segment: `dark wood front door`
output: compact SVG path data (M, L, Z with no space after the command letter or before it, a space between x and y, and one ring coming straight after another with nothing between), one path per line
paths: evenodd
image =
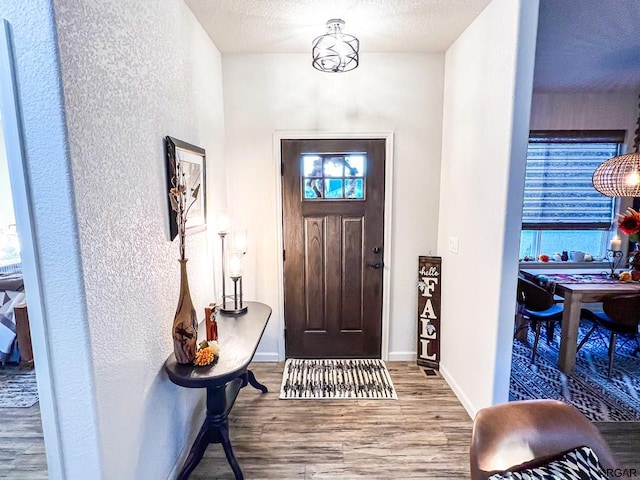
M385 149L385 139L343 140L282 140L282 166L285 316L285 345L287 357L306 358L381 358L382 312Z

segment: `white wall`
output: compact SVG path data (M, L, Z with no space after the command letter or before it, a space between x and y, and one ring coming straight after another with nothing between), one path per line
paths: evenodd
M609 92L605 93L593 92L567 93L559 92L534 92L532 101L531 116L531 130L584 129L627 130L626 142L628 151L632 151L634 134L638 112L638 92Z
M443 145L438 246L438 252L443 258L441 371L472 417L478 409L507 400L510 362L522 197L532 82L538 6L538 1L494 0L466 30L446 53L443 130ZM459 238L459 255L448 252L448 241L451 236Z
M282 336L282 312L278 296L278 272L282 257L278 236L276 196L279 181L273 155L273 136L275 131L308 131L310 136L318 132L395 132L395 159L391 263L385 270L385 280L391 282L390 360L415 358L417 301L416 285L418 256L435 252L437 227L442 116L443 54L363 54L360 66L354 71L342 74L321 73L312 68L309 54L253 55L223 55L223 67L226 143L231 204L234 220L248 229L249 243L244 281L247 298L262 301L274 307L273 315L259 348L257 358L277 360L279 340Z
M23 241L22 261L39 390L40 405L50 478L100 478L101 464L88 332L86 321L83 280L79 257L78 233L74 210L73 183L67 151L63 105L51 2L47 0L35 0L28 2L0 2L0 16L8 20L13 52L16 80L19 86L18 107L22 131L4 138L10 151L8 160L14 195L23 194L15 206L18 230ZM5 117L3 121L8 128L16 127L12 119ZM24 159L20 158L19 138L22 138ZM34 235L36 242L23 242ZM7 93L7 85L2 85L3 93ZM8 112L3 103L3 116Z
M88 337L91 356L86 367L94 386L91 401L96 400L99 452L103 468L91 467L89 476L77 464L67 478L144 479L164 479L183 458L203 413L203 392L173 386L161 368L172 348L171 328L179 290L178 243L169 241L167 195L163 139L167 134L206 149L208 202L210 211L225 197L225 173L222 155L224 138L220 54L182 0L86 2L54 0L79 242L83 285L86 296L86 309L70 321ZM188 269L191 291L198 316L202 320L205 305L213 299L213 268L209 247L213 229L187 237ZM59 367L75 364L73 336L57 336L55 346L65 353ZM87 404L75 405L70 427L81 428ZM73 393L63 387L57 396L63 406L74 399Z

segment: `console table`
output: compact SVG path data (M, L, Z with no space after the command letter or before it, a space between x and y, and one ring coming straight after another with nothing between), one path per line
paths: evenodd
M271 314L271 307L257 302L246 302L248 309L246 313L239 315L217 314L219 344L221 348L220 356L216 363L203 367L177 364L174 354L170 355L164 364L164 368L172 382L183 387L194 388L206 388L207 396L206 417L181 471L178 476L179 480L187 479L202 458L209 443L221 443L228 461L234 473L236 480L243 480L243 474L234 455L229 437L228 417L240 389L249 384L264 393L268 392L267 387L258 382L248 366L252 360Z

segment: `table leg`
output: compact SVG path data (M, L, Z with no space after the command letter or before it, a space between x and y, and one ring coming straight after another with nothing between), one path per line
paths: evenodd
M197 437L193 445L182 469L178 475L177 480L186 480L201 460L207 447L210 442L209 433L209 428L207 420L205 420Z
M247 372L242 376L243 380L242 389L248 384L257 389L262 391L262 393L268 393L268 388L264 385L260 383L256 380L255 376L251 370L247 370Z
M236 480L243 480L243 474L237 461L234 455L229 437L228 428L226 424L221 426L219 431L220 435L220 441L222 445L227 459L231 467L234 474Z
M236 480L243 480L243 475L232 449L228 429L228 415L232 407L238 392L244 383L244 377L239 377L222 386L207 388L207 409L206 418L181 471L178 476L178 480L186 480L201 460L207 447L211 443L218 443L222 444L226 457L233 471Z
M575 292L567 292L564 298L564 308L562 320L562 330L558 362L558 366L561 371L566 374L570 374L574 367L576 358L577 340L580 321L580 313L582 305L582 294Z

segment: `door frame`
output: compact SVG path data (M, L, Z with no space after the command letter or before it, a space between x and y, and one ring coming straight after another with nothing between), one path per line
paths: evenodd
M281 258L284 247L282 201L281 155L281 140L289 140L310 139L314 140L337 139L385 139L385 178L384 215L384 240L383 263L382 317L381 354L382 360L388 360L389 354L390 304L391 279L390 272L392 245L392 218L394 133L389 131L365 132L297 131L278 131L273 134L273 160L276 183L276 211L277 227L276 258L279 258L277 287L278 293L278 360L282 362L285 358L285 350L284 333L285 329L284 316L284 263Z
M55 371L49 344L49 338L46 326L45 309L41 295L40 264L37 252L37 241L33 223L31 196L26 172L22 128L18 99L10 24L6 19L0 17L0 108L5 134L4 142L6 151L12 195L14 199L14 210L21 247L23 277L29 285L29 301L28 308L30 328L36 372L39 401L48 474L51 479L65 478L64 459L60 429L58 423L58 408L54 383Z

